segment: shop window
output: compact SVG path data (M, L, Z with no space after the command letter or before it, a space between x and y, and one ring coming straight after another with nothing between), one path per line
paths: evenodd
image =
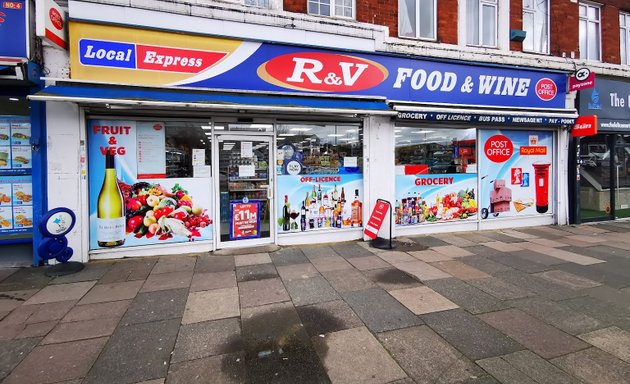
M523 43L523 51L547 54L549 51L549 31L548 25L549 19L549 0L523 0L523 28L526 32L526 37Z
M211 157L211 128L207 123L191 121L139 120L107 119L88 119L88 139L90 222L90 249L97 249L204 240L212 240L210 161Z
M355 18L354 9L355 7L354 0L308 0L308 13L313 15L328 16L333 16L349 18Z
M277 146L276 163L278 207L278 233L314 231L319 230L335 230L362 226L363 174L362 176L363 132L360 125L312 124L282 124L277 126Z
M630 64L630 14L622 12L620 15L620 44L621 64Z
M587 3L580 3L579 8L579 37L580 59L601 61L601 28L600 24L601 20L601 9L598 5Z
M497 15L498 7L497 0L467 0L467 44L475 46L497 47Z
M436 40L436 0L399 0L399 36L432 40Z

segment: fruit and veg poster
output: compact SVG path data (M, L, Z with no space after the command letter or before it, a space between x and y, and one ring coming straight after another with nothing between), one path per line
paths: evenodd
M168 243L207 240L212 240L213 236L211 193L212 178L174 178L142 179L138 177L137 150L137 122L116 120L90 120L88 125L89 187L90 211L90 249L99 249L97 235L97 200L103 183L105 172L105 153L114 153L115 170L118 183L124 201L125 221L125 237L123 247Z
M260 201L244 201L242 202L230 202L230 213L231 217L230 224L230 240L239 240L251 238L260 238Z
M412 225L439 222L467 220L476 218L477 212L477 198L476 194L477 182L477 174L471 173L463 174L434 174L396 175L396 201L393 208L396 225Z
M553 133L549 131L491 130L480 130L479 167L480 190L479 199L480 218L485 219L507 217L539 215L543 212L535 206L544 198L546 208L544 213L554 213L549 197L554 192L553 161ZM544 175L540 173L540 165L544 165L546 171ZM539 175L536 174L536 167L539 167Z

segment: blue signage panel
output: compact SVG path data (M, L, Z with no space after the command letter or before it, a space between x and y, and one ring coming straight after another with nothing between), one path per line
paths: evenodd
M397 116L398 120L429 121L443 121L453 123L483 123L509 125L545 126L556 125L575 125L576 118L564 117L526 116L510 115L482 114L470 113L430 112L399 112Z
M80 39L79 44L80 56L81 64L86 65L93 65L122 68L135 68L136 63L135 52L135 44L86 39Z
M630 82L624 81L618 81L598 78L595 87L587 90L583 90L579 92L579 111L580 115L598 115L600 129L609 131L622 130L626 131L630 129Z
M26 6L25 0L16 0L12 1L0 1L0 56L5 57L23 58L28 57L27 48L27 33Z

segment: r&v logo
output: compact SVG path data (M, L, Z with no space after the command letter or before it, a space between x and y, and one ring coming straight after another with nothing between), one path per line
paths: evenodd
M281 87L305 91L326 92L343 92L363 90L371 88L383 82L388 76L388 70L380 64L370 60L354 56L316 52L302 52L278 56L262 64L257 71L259 77L265 81Z

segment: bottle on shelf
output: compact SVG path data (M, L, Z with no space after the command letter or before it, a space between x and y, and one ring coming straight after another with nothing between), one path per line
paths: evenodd
M104 179L97 201L97 242L100 247L116 247L124 244L125 240L125 206L122 194L117 181L114 156L108 152L105 157L105 172Z
M334 188L332 194L332 198L333 204L337 204L336 203L338 199L338 193L337 186L335 183Z
M321 184L319 184L317 194L317 203L320 204L322 203L322 199Z
M345 191L343 186L342 188L340 198L341 203L344 204L345 204L346 200L345 199Z
M353 202L352 203L352 208L351 221L353 226L362 226L362 203L359 199L359 190L355 188L355 198Z
M301 231L305 231L306 229L307 222L306 217L306 210L305 203L303 200L302 205L300 212L301 220L300 218L301 224Z
M290 229L290 210L289 206L288 195L285 195L284 201L285 199L283 210L283 221L282 219L283 227L283 231L289 231Z

